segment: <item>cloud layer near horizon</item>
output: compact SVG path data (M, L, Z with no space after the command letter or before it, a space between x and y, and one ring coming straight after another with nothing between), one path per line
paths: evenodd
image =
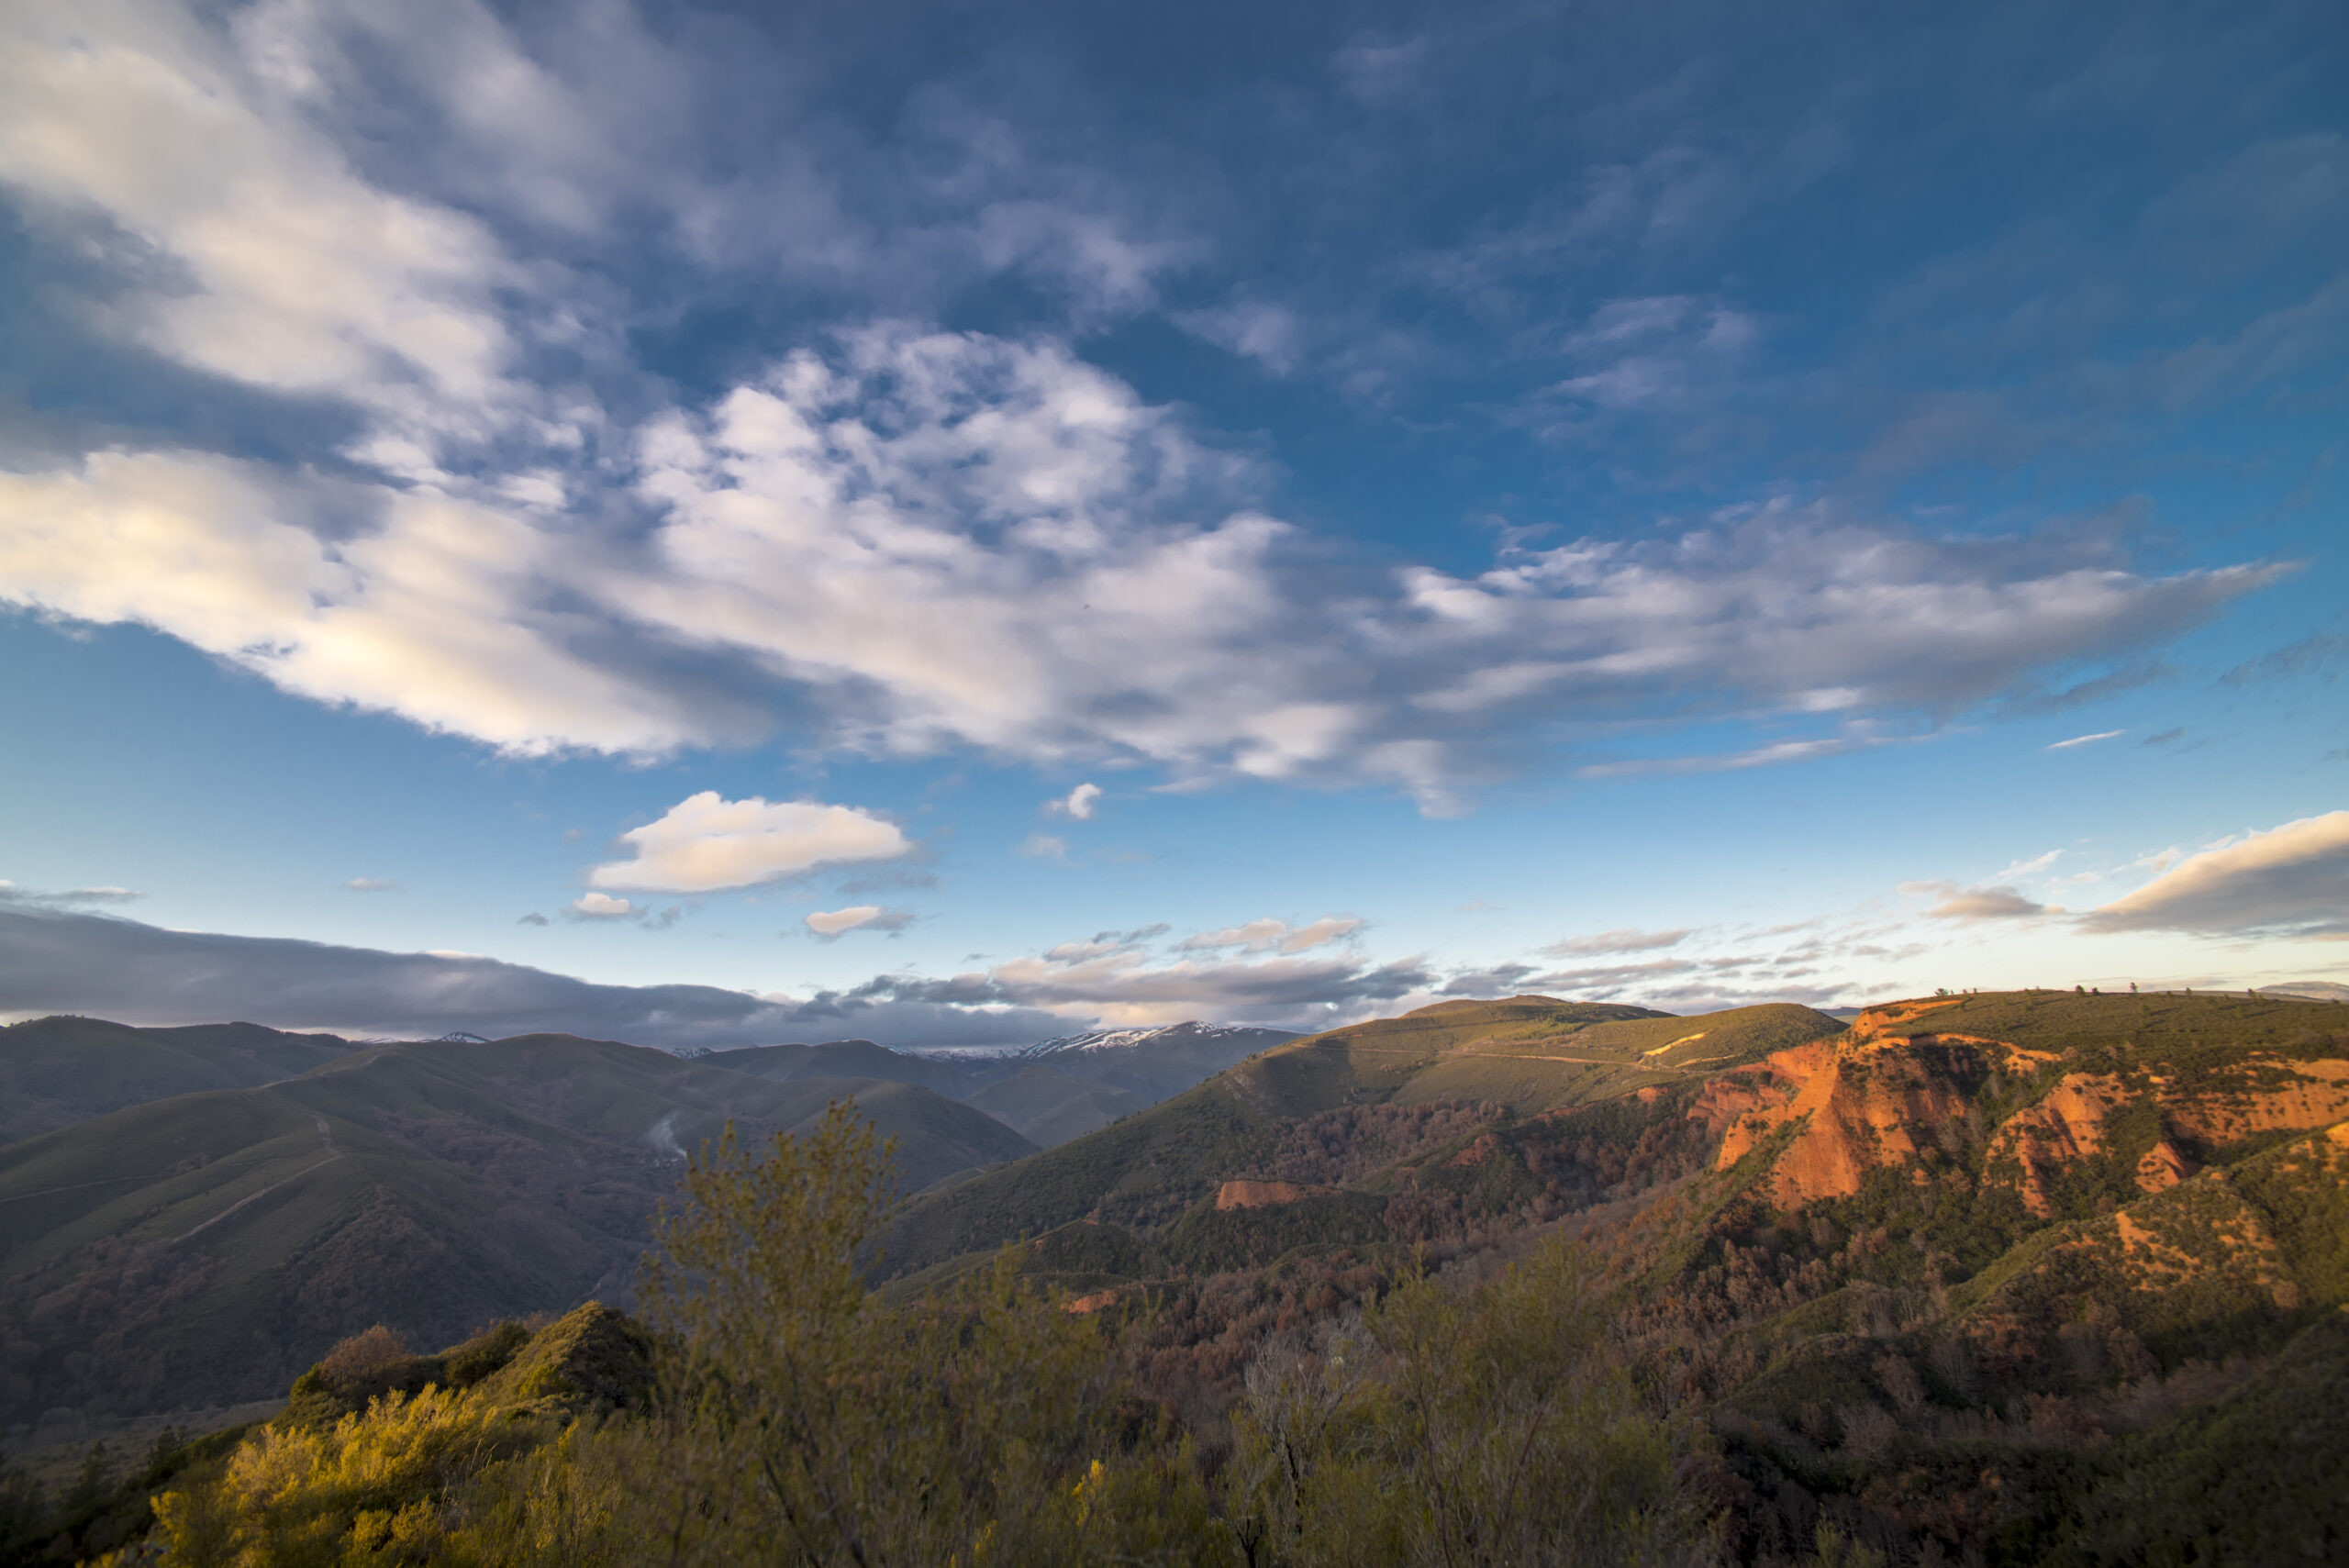
M328 1030L360 1038L419 1038L460 1030L493 1037L536 1031L561 1031L663 1048L814 1041L854 1036L898 1046L1020 1044L1066 1031L1066 1016L985 998L985 1007L881 994L794 1000L691 984L635 986L596 984L487 958L440 953L402 953L292 940L173 931L116 917L0 906L0 1013L21 1015L72 1011L132 1024L162 1025L242 1020L284 1029Z

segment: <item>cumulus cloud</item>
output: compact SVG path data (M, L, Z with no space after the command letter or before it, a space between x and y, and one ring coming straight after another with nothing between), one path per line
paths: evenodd
M910 912L868 905L845 907L838 910L811 912L803 917L807 929L821 940L834 940L852 930L869 929L893 933L903 930L916 919Z
M642 912L627 898L615 896L599 892L587 892L573 901L568 907L575 917L587 919L605 920L630 917Z
M2001 885L1963 887L1949 881L1910 881L1898 884L1898 891L1909 896L1931 896L1937 901L1924 912L1930 917L1965 922L2031 917L2063 913L2062 907L2033 902L2011 887Z
M818 1040L857 1036L896 1046L1023 1044L1067 1031L1067 1014L998 1003L972 1006L872 995L763 995L696 984L604 985L484 957L384 951L289 940L172 931L117 917L0 905L0 1015L73 1012L141 1025L175 1025L243 1019L280 1028L326 1029L358 1038L433 1038L455 1029L492 1037L551 1029L670 1049Z
M634 859L600 863L588 873L591 887L671 893L702 893L755 885L799 875L820 867L895 859L912 852L914 846L897 827L857 807L806 802L769 802L758 796L729 802L711 790L688 796L655 821L620 835L620 841L635 851Z
M1567 939L1540 950L1545 954L1561 957L1609 954L1657 950L1677 946L1691 934L1688 928L1676 928L1650 931L1629 929L1617 929L1587 936Z
M1076 820L1090 820L1103 794L1099 787L1088 782L1077 784L1066 796L1053 799L1046 804L1045 810L1049 816L1064 816Z
M2080 923L2089 931L2176 930L2207 935L2349 936L2349 811L2335 811L2287 823L2185 858L2134 892L2087 914Z

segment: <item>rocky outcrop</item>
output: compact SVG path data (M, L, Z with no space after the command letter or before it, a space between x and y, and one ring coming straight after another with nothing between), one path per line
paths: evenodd
M1793 1129L1767 1174L1769 1195L1782 1207L1855 1194L1870 1170L1909 1162L1936 1145L1954 1151L1965 1140L1963 1124L1984 1114L1975 1092L1995 1073L2032 1073L2060 1059L2055 1053L1999 1040L1929 1029L1932 1014L1963 1001L1954 997L1910 1000L1865 1011L1844 1035L1787 1050L1710 1081L1689 1112L1720 1138L1716 1168L1728 1170L1774 1134ZM2302 1061L2252 1051L2221 1077L2203 1074L2189 1084L2144 1069L2065 1073L2039 1099L1987 1131L1990 1169L2014 1184L2030 1211L2043 1218L2054 1213L2053 1185L2062 1172L2108 1151L2114 1117L2152 1105L2159 1124L2153 1143L2139 1153L2132 1173L2139 1191L2162 1193L2196 1175L2199 1166L2185 1151L2223 1148L2262 1131L2319 1129L2349 1117L2349 1060Z
M1330 1187L1281 1181L1235 1180L1223 1183L1218 1193L1215 1207L1219 1211L1279 1207L1336 1191Z

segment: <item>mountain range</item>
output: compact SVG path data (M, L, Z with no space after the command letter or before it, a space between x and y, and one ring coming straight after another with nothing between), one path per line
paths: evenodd
M1250 1051L1290 1038L1284 1030L1141 1030L1082 1054L955 1062L853 1040L709 1052L694 1058L560 1034L381 1044L238 1024L154 1029L61 1016L0 1029L0 1427L28 1428L50 1412L121 1415L223 1406L269 1393L343 1336L388 1318L426 1341L454 1340L495 1318L564 1308L592 1296L623 1303L684 1154L734 1124L746 1140L804 1129L834 1100L851 1100L895 1146L900 1181L913 1193L1013 1160L1149 1106Z
M1553 1237L1577 1240L1604 1293L1608 1351L1673 1419L1702 1423L1686 1472L1735 1562L1804 1562L1831 1534L1901 1562L2143 1562L2165 1540L2205 1543L2176 1561L2273 1561L2277 1540L2326 1555L2349 1529L2349 1007L2291 995L2024 992L1913 997L1840 1018L1787 1003L1689 1017L1541 996L1453 1002L1301 1038L1201 1026L1074 1036L1003 1058L925 1057L852 1040L677 1057L568 1036L374 1046L234 1027L162 1032L61 1019L0 1031L0 1085L25 1084L35 1119L89 1114L0 1147L0 1394L14 1422L56 1406L125 1411L225 1401L284 1384L336 1337L379 1319L424 1342L455 1342L495 1316L624 1295L648 1211L675 1174L677 1152L734 1118L748 1131L793 1130L843 1097L896 1139L904 1201L870 1277L897 1301L1006 1257L1075 1314L1099 1315L1164 1429L1215 1436L1263 1355L1320 1341L1411 1277L1489 1278ZM1114 1118L1042 1149L986 1111L1032 1091L1038 1105Z

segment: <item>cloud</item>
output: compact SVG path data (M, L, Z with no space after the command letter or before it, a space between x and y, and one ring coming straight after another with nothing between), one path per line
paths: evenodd
M1437 977L1416 958L1375 966L1344 959L1277 956L1256 962L1201 962L1186 959L1154 962L1143 951L1129 946L1110 951L1016 959L986 970L939 980L903 975L878 977L851 994L857 996L955 1006L1008 1005L1089 1012L1117 1025L1136 1025L1187 1019L1317 1027L1365 1016L1433 984Z
M729 802L711 790L688 796L655 821L620 835L620 841L635 851L634 859L599 864L587 878L593 887L673 893L706 893L784 880L825 866L895 859L912 852L914 847L898 828L859 808L807 802L769 802L758 796Z
M1289 955L1348 938L1362 929L1365 922L1356 917L1330 916L1294 929L1283 920L1266 917L1219 930L1197 933L1176 944L1177 951L1194 951L1238 949L1249 953L1277 952Z
M400 891L403 884L395 881L364 877L354 877L338 884L340 889L359 893L378 893Z
M530 912L518 917L516 924L544 928L551 923L544 914Z
M176 1025L242 1019L278 1028L327 1029L356 1038L433 1038L455 1029L493 1037L549 1029L663 1048L807 1041L858 1036L898 1046L1021 1044L1067 1031L1067 1015L998 1003L979 1006L829 994L806 998L756 995L696 984L603 985L493 959L384 951L290 940L173 931L117 917L0 906L0 1014L78 1013L140 1025Z
M2076 748L2120 737L2129 732L2125 728L2083 735L2049 744L2045 749L2049 751Z
M2184 859L2136 891L2087 914L2079 923L2089 931L2175 930L2212 936L2349 937L2349 811L2335 811L2281 825Z
M583 895L568 906L570 912L577 917L594 920L604 920L638 917L645 912L625 898L592 891Z
M2000 885L1962 887L1948 881L1911 881L1899 884L1897 891L1910 896L1933 896L1937 901L1924 912L1930 917L1965 922L2033 917L2065 913L2061 907L2034 902L2010 887Z
M1064 816L1078 820L1091 820L1103 792L1099 787L1090 783L1081 783L1064 797L1056 798L1045 804L1045 812L1051 816Z
M1024 856L1065 862L1069 847L1065 840L1053 835L1036 833L1029 836L1017 847L1017 852Z
M1105 161L1054 94L1012 105L957 73L908 99L901 146L862 142L815 60L764 52L748 26L720 62L613 6L591 7L560 49L464 0L405 27L363 6L248 6L231 23L158 0L17 6L0 83L0 182L72 307L41 314L208 411L93 432L60 422L0 479L0 601L87 622L145 624L316 702L361 706L517 754L655 754L785 734L815 754L908 758L960 750L1044 767L1151 766L1175 784L1253 780L1407 790L1432 810L1614 727L1832 715L1842 728L1698 759L1592 762L1592 774L1754 766L1833 755L2062 680L2077 693L2277 576L2273 565L2148 575L2096 539L1935 538L1835 501L1783 502L1535 550L1513 537L1486 569L1392 562L1264 512L1275 471L1080 353L1101 313L1150 309L1174 271L1242 254L1188 227L1188 188ZM1826 119L1755 136L1751 160L1660 139L1555 177L1556 144L1514 153L1582 198L1517 235L1453 237L1458 276L1433 280L1478 311L1606 248L1689 241L1837 161ZM1571 412L1677 418L1766 344L1759 312L1711 294L1612 292L1563 323L1491 318L1559 364L1552 401ZM645 321L725 305L755 277L790 325L699 380L637 361ZM1322 335L1292 307L1210 277L1184 323L1277 368ZM1330 63L1354 105L1415 103L1459 43L1433 37L1352 41ZM1049 295L1001 333L941 330L981 289ZM1373 210L1354 155L1303 223ZM2254 366L2277 340L2320 361L2327 339L2284 320L2226 351ZM1377 144L1404 162L1455 144L1414 129ZM1156 129L1120 145L1175 157ZM250 428L210 421L239 396ZM1373 318L1364 341L1418 330Z
M2220 678L2222 684L2235 686L2308 674L2329 680L2336 679L2344 667L2349 667L2349 634L2316 633L2257 659L2235 666Z
M821 940L835 940L852 930L869 929L894 933L906 929L917 917L909 912L890 909L878 906L857 906L832 911L812 912L804 917L804 924Z
M143 893L125 887L113 885L89 886L58 892L42 892L21 888L10 881L0 878L0 904L25 904L60 907L94 905L117 905L134 902L144 896Z
M1691 933L1689 929L1678 928L1652 931L1625 929L1613 929L1593 935L1564 940L1539 951L1553 956L1566 957L1650 951L1677 946Z

